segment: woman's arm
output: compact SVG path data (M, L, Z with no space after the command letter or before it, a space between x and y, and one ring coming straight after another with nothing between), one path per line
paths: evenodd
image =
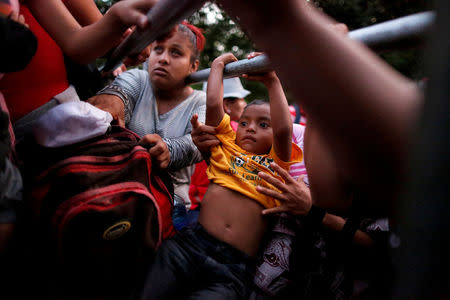
M262 82L268 91L270 102L270 107L271 125L273 132L273 146L275 152L280 159L287 162L291 160L292 144L292 133L293 127L288 105L280 80L274 71L259 75L251 75L245 74L243 77L250 80L254 80ZM248 59L261 55L263 53L257 53L255 52L248 55Z
M328 213L326 213L323 219L322 224L325 228L337 233L341 232L346 222L344 218ZM358 229L355 233L351 241L355 244L362 246L370 247L374 245L374 240L370 236L370 235Z
M191 134L190 133L181 137L169 138L163 138L163 141L167 144L170 155L170 162L167 168L174 170L178 170L185 167L201 161L203 158L201 153L194 144L192 140Z
M136 25L143 28L147 22L146 13L156 2L156 0L133 0L121 1L113 5L102 18L93 24L83 27L78 23L64 4L58 0L48 0L44 1L34 0L28 0L27 4L35 17L68 56L80 63L87 63L103 55L114 46L120 42L123 33L131 26Z
M63 0L64 5L66 6L72 15L82 27L87 26L96 22L103 17L102 13L101 13L93 0Z
M63 2L68 9L82 27L87 26L96 22L102 18L103 16L97 7L93 0L64 0ZM115 70L113 71L113 75L116 76L126 71L126 66L134 66L144 62L148 58L150 54L150 45L137 54L133 56L126 57L123 64ZM128 28L124 33L121 38L122 40L132 33L132 29Z
M85 100L103 110L110 112L115 120L121 125L128 125L130 121L136 104L146 83L148 80L148 73L138 69L134 69L123 73L119 76L111 83L98 92L97 95Z
M163 138L157 134L145 134L140 141L140 145L147 145L146 148L148 148L150 154L160 168L163 169L179 170L185 167L201 161L203 160L202 155L192 141L190 133L180 137Z
M178 137L162 138L167 145L170 153L170 158L169 169L174 170L178 170L185 167L201 161L203 159L202 154L193 142L191 134L193 130L192 121L186 124L185 131L183 136ZM205 118L206 108L206 104L198 104L192 111L192 118L196 117L198 122L204 122Z

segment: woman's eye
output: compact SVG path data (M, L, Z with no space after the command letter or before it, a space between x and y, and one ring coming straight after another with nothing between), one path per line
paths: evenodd
M153 48L153 52L154 51L157 53L161 53L163 50L163 48L159 46L157 46Z
M177 56L181 56L182 55L180 51L178 50L172 50L172 55Z

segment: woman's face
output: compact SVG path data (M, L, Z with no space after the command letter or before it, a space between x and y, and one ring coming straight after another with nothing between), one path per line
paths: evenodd
M184 80L189 74L196 71L198 67L198 60L191 62L192 48L191 42L183 32L178 31L171 37L163 41L157 41L153 43L149 59L148 71L150 75L150 79L154 87L164 90L175 87L184 86Z

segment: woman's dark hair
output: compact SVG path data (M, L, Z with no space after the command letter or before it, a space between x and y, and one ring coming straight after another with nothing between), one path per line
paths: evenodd
M200 53L203 51L205 44L206 39L205 38L203 34L201 29L185 21L182 22L182 23L178 25L178 30L179 30L187 35L193 47L192 56L192 61L194 61L200 57Z
M200 54L203 50L205 45L205 38L203 34L201 29L185 21L183 21L174 28L173 30L166 34L157 38L157 41L161 42L171 37L175 32L179 31L184 33L188 38L192 46L191 63L200 58Z

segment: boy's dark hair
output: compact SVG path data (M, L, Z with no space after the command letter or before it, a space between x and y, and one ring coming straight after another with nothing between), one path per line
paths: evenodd
M252 101L245 106L244 111L250 106L257 105L269 105L269 102L264 100L258 99L256 99Z

